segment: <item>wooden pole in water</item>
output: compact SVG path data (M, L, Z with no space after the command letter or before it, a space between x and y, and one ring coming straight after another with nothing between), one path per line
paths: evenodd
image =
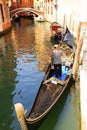
M18 103L14 105L17 117L19 122L21 126L21 129L24 130L28 130L27 125L25 121L25 120L24 116L25 118L25 113L23 105L20 103Z
M75 54L75 59L74 60L72 72L73 72L73 79L76 80L78 68L79 66L80 54L82 47L83 43L83 39L80 39L78 45L77 43L77 48Z

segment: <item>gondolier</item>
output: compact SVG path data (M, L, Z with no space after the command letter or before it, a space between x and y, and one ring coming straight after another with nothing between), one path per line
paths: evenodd
M59 49L59 45L54 45L54 50L52 52L52 57L51 55L52 61L52 62L54 66L56 77L58 77L58 73L60 77L62 74L62 63L61 56L63 55L63 51Z

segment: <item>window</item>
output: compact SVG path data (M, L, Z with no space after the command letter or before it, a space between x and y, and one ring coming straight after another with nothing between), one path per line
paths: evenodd
M43 7L43 2L40 2L40 7Z
M2 4L0 4L0 10L1 14L2 22L4 22L4 17L3 13Z

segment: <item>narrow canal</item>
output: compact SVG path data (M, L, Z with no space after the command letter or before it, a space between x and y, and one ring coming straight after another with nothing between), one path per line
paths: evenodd
M49 57L51 53L52 44L50 40L50 23L46 22L42 23L35 22L28 19L23 19L18 23L13 23L12 31L8 33L0 38L0 130L21 130L20 126L17 120L16 114L14 108L14 104L20 102L24 105L24 107L26 110L26 116L30 110L36 94L39 88L40 83L43 78L46 67L49 62ZM38 130L80 130L80 126L79 105L79 98L80 100L79 93L79 87L77 86L72 86L68 95L63 97L65 98L60 101L60 107L56 106L55 110L50 113L42 124Z

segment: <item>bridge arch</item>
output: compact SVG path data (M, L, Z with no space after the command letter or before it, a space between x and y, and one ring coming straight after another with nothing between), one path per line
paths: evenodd
M12 18L17 14L21 12L30 12L34 14L35 14L36 18L38 16L44 16L44 13L38 10L31 8L17 8L15 9L11 11L10 12L11 19Z

